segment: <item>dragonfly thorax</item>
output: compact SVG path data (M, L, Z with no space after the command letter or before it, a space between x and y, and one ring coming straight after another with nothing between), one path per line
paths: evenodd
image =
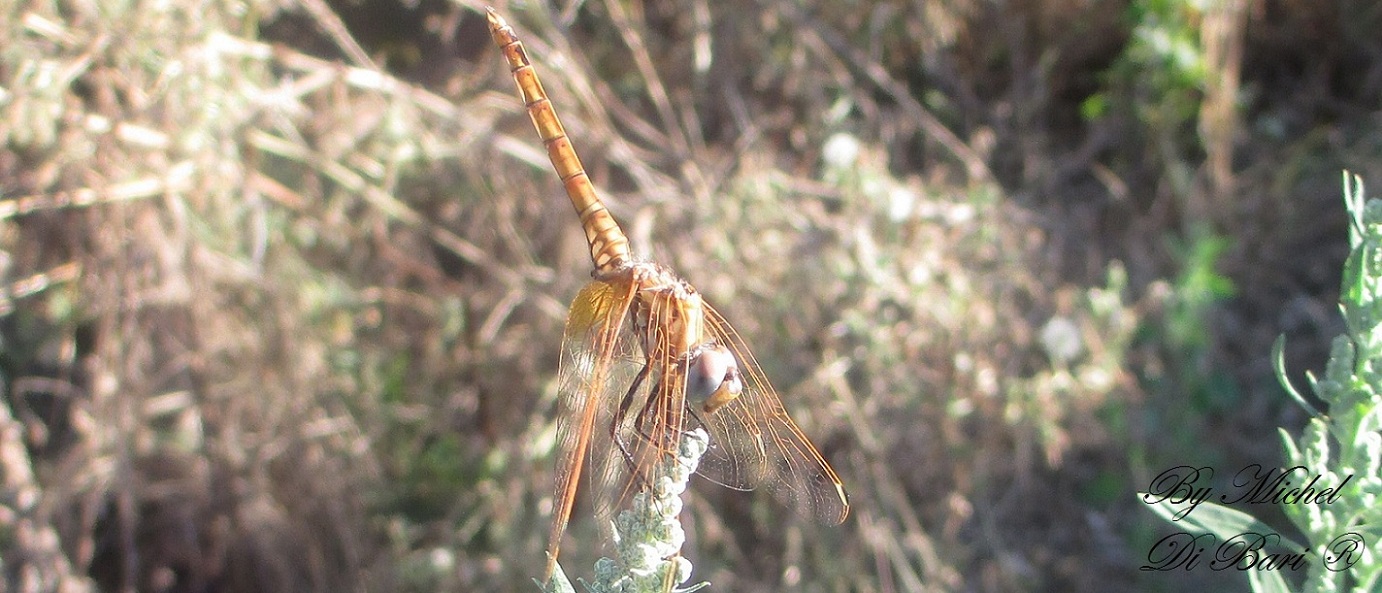
M620 271L629 274L636 292L629 312L636 332L640 335L645 354L653 361L671 363L685 356L708 340L705 335L705 311L701 297L695 288L664 266L648 263L634 263Z
M640 263L625 267L636 287L636 296L630 309L633 325L641 338L645 353L652 364L677 365L685 375L685 397L700 404L705 413L711 413L739 396L743 389L739 366L731 350L715 341L707 332L705 305L696 289L667 268L656 264Z

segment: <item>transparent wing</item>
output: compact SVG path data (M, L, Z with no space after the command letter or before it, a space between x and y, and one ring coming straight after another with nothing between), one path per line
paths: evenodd
M597 496L611 472L607 444L612 411L626 391L638 366L635 362L638 348L625 321L633 295L632 287L595 280L582 289L569 309L563 340L558 383L560 398L558 417L559 454L555 471L554 514L549 536L547 578L551 576L566 527L571 514L582 474L591 475Z
M634 306L640 308L628 339L640 345L629 350L635 355L628 357L630 376L621 382L623 388L612 401L618 401L612 410L608 436L596 443L605 449L596 454L606 461L599 479L608 495L597 498L597 518L606 524L615 512L622 509L634 493L656 484L668 468L662 461L676 453L686 408L683 404L686 384L685 362L673 354L679 350L668 340L683 331L682 322L691 310L688 302L655 289L647 289L646 278L639 287L645 289Z
M830 524L840 524L849 513L848 497L838 476L787 413L778 396L764 376L752 354L734 329L712 308L705 304L706 335L732 351L739 365L744 388L739 396L714 412L696 414L711 433L710 448L702 459L699 472L708 479L734 489L750 490L763 486L794 508L799 514ZM688 418L688 423L696 423L696 418Z

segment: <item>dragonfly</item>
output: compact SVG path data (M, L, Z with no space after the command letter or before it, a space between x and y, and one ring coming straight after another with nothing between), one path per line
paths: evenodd
M594 486L598 517L607 517L636 490L656 483L661 460L674 456L682 434L704 427L711 442L695 473L735 491L764 487L804 516L830 524L841 524L849 513L848 497L839 477L789 415L740 335L690 284L664 265L633 258L628 240L590 181L515 31L492 9L486 10L491 35L507 61L529 115L584 229L593 266L592 279L577 295L567 314L559 367L558 456L545 581L552 577L583 473Z

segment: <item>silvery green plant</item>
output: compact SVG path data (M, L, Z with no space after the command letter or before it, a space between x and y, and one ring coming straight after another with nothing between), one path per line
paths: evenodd
M1351 252L1344 266L1340 302L1347 333L1335 338L1323 378L1307 372L1310 390L1328 407L1323 411L1316 408L1289 383L1284 369L1284 340L1278 339L1273 352L1278 378L1290 397L1310 413L1311 418L1298 439L1281 429L1286 469L1334 488L1308 502L1292 496L1289 483L1279 491L1289 495L1274 499L1305 538L1304 544L1279 534L1252 516L1206 500L1210 489L1204 489L1204 498L1147 493L1140 496L1154 511L1184 530L1228 544L1245 533L1270 534L1274 550L1258 549L1235 559L1256 593L1295 591L1281 574L1293 566L1305 574L1300 590L1309 593L1377 591L1382 563L1382 507L1377 504L1382 485L1378 462L1382 462L1382 315L1382 200L1365 200L1362 178L1344 173L1345 200L1350 219L1349 235ZM1262 569L1263 561L1294 558L1301 561ZM1296 483L1296 490L1309 485Z
M603 557L595 563L593 583L580 582L589 593L690 593L707 586L704 582L684 588L678 588L689 580L692 568L691 562L679 554L686 537L678 518L683 506L681 497L702 456L709 447L709 437L702 428L684 434L676 457L666 459L656 479L650 487L634 495L629 508L621 512L614 521L613 539L618 560ZM544 590L553 593L574 593L574 589L559 566Z

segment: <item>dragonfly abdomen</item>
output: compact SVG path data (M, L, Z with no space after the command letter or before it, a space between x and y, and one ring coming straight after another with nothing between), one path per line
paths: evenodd
M607 272L618 269L631 260L628 239L597 194L548 97L523 47L510 26L491 11L490 16L491 33L507 59L528 113L578 215L587 239L591 258L597 272Z

